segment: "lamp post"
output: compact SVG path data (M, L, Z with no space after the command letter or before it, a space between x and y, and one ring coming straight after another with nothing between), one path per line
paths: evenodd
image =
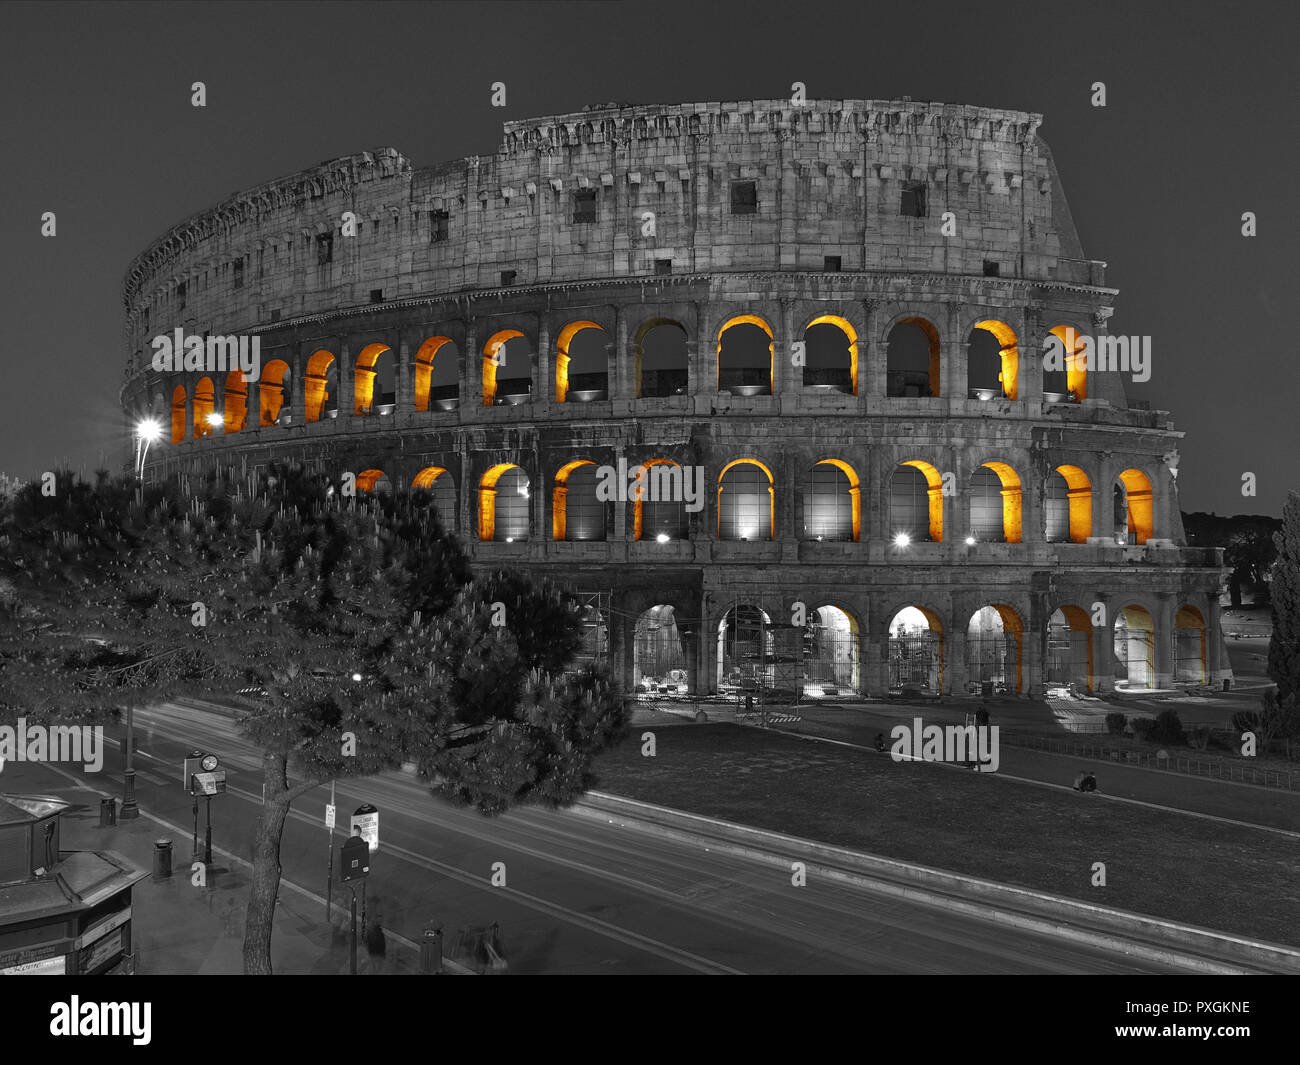
M134 739L133 720L133 704L129 701L126 708L126 727L122 806L119 818L124 821L138 818L139 812L136 796L133 756ZM150 444L161 436L162 427L155 419L143 419L135 426L135 433L138 459L136 465L137 479L142 481L145 459Z

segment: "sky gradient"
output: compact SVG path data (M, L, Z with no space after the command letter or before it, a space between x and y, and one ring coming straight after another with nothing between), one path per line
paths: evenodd
M1284 304L1297 298L1297 221L1289 199L1300 162L1300 89L1294 50L1300 7L1283 3L904 4L836 3L411 3L7 4L1 7L0 140L6 163L0 277L10 329L0 401L0 471L28 478L61 464L118 466L126 451L117 399L124 366L122 276L131 258L172 225L238 191L352 152L393 145L418 165L497 150L502 121L578 110L588 102L682 102L784 97L802 80L810 97L932 100L1040 112L1087 257L1108 261L1107 284L1121 289L1110 331L1153 337L1152 380L1128 387L1129 396L1171 412L1184 439L1178 484L1183 510L1279 514L1287 490L1300 490L1297 351L1286 339ZM489 105L493 81L507 83L508 108ZM208 107L189 105L194 80L207 84ZM39 235L44 211L57 212L58 236ZM1259 236L1241 236L1242 212L1256 212ZM1242 474L1258 475L1258 497L1241 497ZM1091 106L1091 85L1106 83L1107 107Z

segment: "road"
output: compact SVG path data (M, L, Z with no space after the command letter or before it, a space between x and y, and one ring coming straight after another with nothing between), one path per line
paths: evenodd
M793 887L788 863L744 859L568 812L527 808L492 819L436 800L410 776L391 773L338 785L340 820L366 800L381 810L381 846L372 863L369 903L388 929L414 939L431 917L443 925L450 941L459 927L500 922L513 973L1129 973L1171 971L1124 955L984 921L829 880ZM141 808L174 824L190 825L190 802L180 787L182 757L193 746L218 753L230 773L230 792L212 803L215 845L248 856L261 797L257 754L229 716L170 704L137 713L137 786ZM298 800L285 833L282 860L286 879L324 895L328 840L323 820L327 786ZM94 784L111 789L118 760L112 751L104 773L95 775ZM490 884L494 863L504 863L505 886Z

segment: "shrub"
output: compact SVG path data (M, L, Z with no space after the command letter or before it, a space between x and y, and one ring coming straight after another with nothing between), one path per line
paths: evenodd
M1132 722L1133 734L1139 739L1145 740L1149 738L1156 725L1156 721L1148 717L1135 717Z
M1186 744L1186 733L1177 712L1172 709L1167 709L1160 712L1157 716L1148 738L1155 742L1176 745Z
M1106 714L1105 721L1109 735L1120 735L1124 733L1128 723L1127 717L1123 712L1116 711Z

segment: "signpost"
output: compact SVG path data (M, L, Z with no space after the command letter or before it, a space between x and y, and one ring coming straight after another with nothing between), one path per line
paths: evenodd
M206 828L203 861L207 866L212 864L211 798L216 795L225 794L227 789L227 770L219 768L218 756L194 750L183 762L183 780L193 799L192 807L194 820L193 853L197 858L198 844L198 798L201 794L205 798L206 810Z
M360 879L364 892L365 880L369 873L370 849L367 841L359 835L354 835L344 842L341 849L341 882L349 884L351 891L350 918L351 937L350 942L350 971L352 975L357 975L357 909L355 881Z
M326 805L325 823L327 830L329 849L329 855L327 865L326 920L328 924L332 918L332 878L333 874L334 830L336 822L336 810L335 781L331 780L331 787L330 802Z
M364 803L354 811L351 820L351 829L353 838L359 837L365 841L371 854L379 849L379 810L369 803ZM364 881L362 887L362 905L361 918L363 935L366 929L366 891Z

